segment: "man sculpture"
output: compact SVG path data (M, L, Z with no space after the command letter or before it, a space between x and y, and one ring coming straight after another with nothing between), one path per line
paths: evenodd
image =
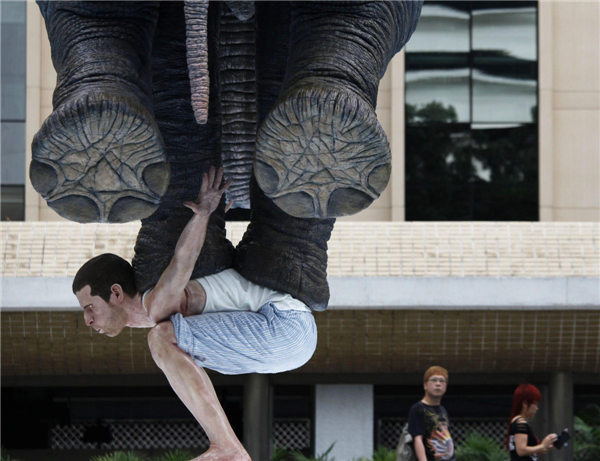
M124 327L152 328L148 340L153 359L165 374L171 386L204 429L210 441L210 448L197 461L249 461L249 456L235 435L219 402L212 384L205 371L205 367L225 374L262 373L276 373L298 368L308 361L316 348L317 334L315 322L310 310L305 304L289 295L262 287L247 280L232 269L198 279L190 279L204 242L210 215L218 206L231 181L222 185L223 170L212 167L208 175L204 173L197 201L183 203L194 213L178 240L173 258L154 288L142 294L137 291L131 264L116 255L106 254L95 257L83 265L74 278L73 290L83 310L86 324L100 333L113 337L119 334Z

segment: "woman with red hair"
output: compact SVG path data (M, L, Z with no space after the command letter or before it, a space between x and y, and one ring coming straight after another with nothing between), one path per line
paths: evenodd
M514 392L510 423L507 435L507 448L510 452L510 457L511 461L538 461L538 454L544 454L553 448L553 442L557 439L557 434L550 434L545 437L541 443L534 434L528 422L534 417L538 409L538 404L541 400L541 393L536 387L530 384L522 384Z

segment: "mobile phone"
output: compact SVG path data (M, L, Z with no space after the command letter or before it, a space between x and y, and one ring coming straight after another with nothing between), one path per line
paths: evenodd
M555 448L560 450L566 443L570 438L570 433L569 435L568 429L564 429L562 432L553 443L553 444Z

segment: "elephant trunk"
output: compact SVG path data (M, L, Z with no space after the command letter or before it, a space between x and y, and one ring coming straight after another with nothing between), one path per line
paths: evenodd
M209 3L208 0L186 0L184 3L184 9L186 28L186 39L187 61L191 90L191 102L197 124L206 124L208 120L209 88L208 55L207 30L208 7Z
M228 1L227 4L230 9L239 21L248 21L254 16L255 12L255 6L254 1L243 0L245 1Z
M221 166L220 124L213 122L221 117L219 101L219 73L216 59L211 59L209 68L211 85L209 112L209 123L201 125L197 123L189 99L190 86L186 61L186 32L182 2L160 2L158 21L152 48L152 80L156 121L162 133L171 166L171 181L160 205L153 215L144 220L136 241L133 265L138 291L144 291L154 286L172 259L178 239L193 214L181 203L187 200L195 200L201 187L202 175L210 169L211 165ZM231 267L234 249L225 237L224 200L217 210L211 215L202 251L193 271L192 278L210 275ZM209 30L207 48L211 57L217 54L221 2L211 2L207 24Z
M252 173L257 124L256 63L256 50L254 21L244 15L245 20L240 20L236 11L231 8L233 2L229 2L221 8L218 59L222 124L221 147L221 155L226 177L235 179L233 183L226 193L227 202L233 201L236 208L250 208L250 199L249 184ZM248 3L253 6L253 2Z

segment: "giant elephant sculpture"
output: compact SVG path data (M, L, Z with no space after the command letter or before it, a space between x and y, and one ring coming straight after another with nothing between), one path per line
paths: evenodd
M57 71L57 85L53 98L54 110L33 139L30 178L35 188L60 215L77 222L123 222L142 219L133 263L140 292L154 285L171 258L177 238L191 214L181 203L196 196L202 175L212 165L223 165L228 176L236 179L227 199L252 210L250 225L236 251L225 238L224 205L212 216L206 240L193 277L211 274L232 266L252 282L290 293L317 311L326 307L329 295L326 277L327 243L336 218L363 210L385 189L390 176L391 158L387 139L374 113L379 82L391 58L404 46L417 25L422 1L368 2L210 2L205 0L180 2L39 2L51 44L53 63Z

